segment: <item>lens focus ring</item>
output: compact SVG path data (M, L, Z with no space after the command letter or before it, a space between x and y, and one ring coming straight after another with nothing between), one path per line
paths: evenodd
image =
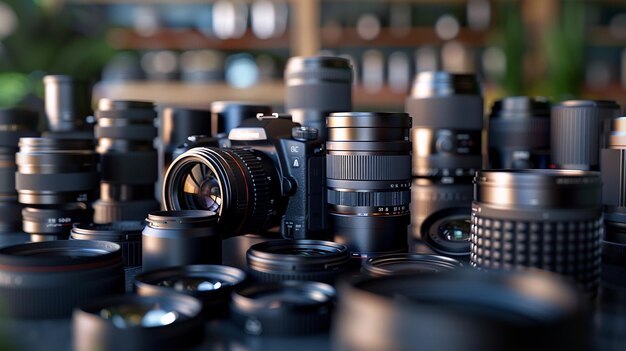
M345 155L329 154L327 157L327 177L331 179L354 180L403 180L411 177L411 159L409 155L371 155L355 154Z

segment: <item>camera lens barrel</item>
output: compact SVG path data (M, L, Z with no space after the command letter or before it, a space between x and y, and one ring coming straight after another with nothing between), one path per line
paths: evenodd
M293 120L301 125L318 129L322 140L326 140L326 130L324 122L327 115L332 112L352 111L352 93L353 69L348 59L328 56L309 56L305 57L291 57L286 65L285 74L286 93L285 107L288 113L293 116Z
M602 184L599 173L573 170L483 170L476 173L474 182L475 198L472 206L471 245L470 263L476 267L491 269L517 269L521 267L533 267L559 273L576 281L593 295L598 287L600 268L600 240L603 227L601 201Z
M98 177L97 168L97 156L93 150L92 141L65 139L37 138L20 138L19 145L20 149L16 156L17 169L15 186L18 192L18 201L23 204L32 205L51 205L72 202L87 202L93 200L97 192Z
M203 315L207 318L226 318L229 314L229 306L232 290L243 285L246 279L246 274L241 270L237 268L219 265L188 265L177 267L159 269L143 273L136 277L135 284L137 293L142 296L161 296L168 295L174 292L192 296L202 301L203 305Z
M274 282L288 280L298 280L317 281L332 284L338 276L350 267L350 253L345 245L327 241L315 240L272 240L252 245L247 252L248 270L250 275L254 280L262 282Z
M45 101L45 111L50 130L54 132L70 132L87 128L87 116L91 115L91 88L89 83L84 81L78 80L69 76L59 75L48 75L43 78Z
M558 349L587 350L590 340L590 334L584 301L580 300L577 290L558 277L545 272L479 272L466 270L436 274L419 274L378 277L363 277L346 282L338 287L338 311L333 322L332 336L334 349L367 351L382 350L414 350L418 344L420 350L430 351L475 350L491 351L502 350L551 350Z
M142 264L144 271L154 270L159 268L195 264L221 264L222 259L221 248L221 238L215 227L218 219L217 215L210 211L189 210L185 211L158 211L148 214L147 224L142 233Z
M404 113L354 112L331 113L327 119L328 135L326 164L327 174L327 195L331 225L337 242L345 244L354 253L367 256L371 254L383 252L406 252L407 248L406 232L409 221L409 213L411 174L410 144L408 137L411 121L410 117Z
M98 240L112 242L119 244L121 248L125 267L141 266L142 262L142 232L145 225L143 221L125 221L103 224L90 223L87 221L80 222L78 220L71 230L71 239L76 240Z
M618 117L621 108L613 101L589 100L568 100L552 106L551 129L551 144L553 164L562 169L599 170L599 158L600 148L603 144L602 137L607 119Z
M211 105L211 115L210 119L211 127L210 133L204 133L215 137L219 134L223 133L227 135L232 129L238 127L244 119L256 118L257 114L271 115L273 111L272 106L260 104L254 102L234 101L214 101ZM197 132L197 131L189 135L194 135L203 134Z
M232 296L231 311L231 319L233 323L243 329L245 333L253 335L274 336L299 335L323 333L329 329L336 294L334 288L330 285L318 282L302 281L296 281L292 280L272 283L255 284L235 289Z
M464 267L462 263L452 258L438 255L416 254L390 254L386 255L377 256L367 259L362 266L362 272L370 276L377 277L405 274L428 273L435 273L444 272Z
M189 349L202 341L204 336L204 324L201 314L202 304L195 298L179 294L173 294L165 296L150 296L120 295L94 300L81 305L74 311L72 321L72 328L74 351L86 351L99 350L106 351L129 350L182 350Z
M493 104L489 118L488 138L489 152L489 164L491 169L514 169L549 168L550 164L550 103L544 98L520 96L503 98Z
M88 222L93 218L93 211L88 206L83 203L68 203L66 204L50 206L27 207L22 210L23 226L23 231L32 235L56 237L58 238L67 239L70 234L73 223Z
M0 297L6 304L2 312L13 318L60 318L69 317L73 308L88 299L124 292L124 273L122 267L122 257L119 245L110 242L57 240L53 241L21 244L0 249L0 272L3 278L0 283Z

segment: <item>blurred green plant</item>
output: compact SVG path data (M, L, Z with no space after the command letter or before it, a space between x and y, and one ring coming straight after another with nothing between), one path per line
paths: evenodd
M1 3L9 6L0 6L0 18L13 18L15 25L12 32L4 38L0 38L0 106L5 107L28 104L33 97L43 98L42 77L47 74L66 74L82 79L93 80L97 79L103 66L114 55L114 50L107 45L103 36L104 28L98 28L103 21L97 16L102 14L98 7L84 5L78 6L64 5L58 1L50 0L6 0Z
M520 3L515 2L502 3L500 10L500 18L502 18L501 27L501 33L503 33L502 46L506 60L506 70L501 80L500 84L507 95L522 95L524 90L523 73L523 60L525 49L525 38L524 27L521 15Z

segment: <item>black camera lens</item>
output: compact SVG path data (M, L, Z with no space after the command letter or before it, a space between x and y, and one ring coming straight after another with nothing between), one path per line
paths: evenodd
M328 330L335 301L335 289L330 285L318 282L302 281L283 281L272 283L257 284L235 289L232 296L231 311L231 320L248 334L254 335L271 336L301 335L322 333Z
M322 140L326 140L326 127L324 121L330 112L352 111L352 92L353 70L349 60L341 57L321 56L310 56L308 57L291 57L286 65L285 74L286 93L285 104L286 111L293 116L293 120L301 125L318 129Z
M45 110L49 128L52 132L71 132L87 128L88 126L87 117L92 114L91 107L91 85L87 82L76 79L69 76L57 75L48 75L43 78L45 93Z
M133 266L140 266L142 263L142 234L145 224L143 221L125 221L103 224L97 224L86 222L79 222L72 227L71 232L71 239L76 240L97 240L113 242L121 245L122 254L124 261L124 266L128 267Z
M174 161L166 174L163 186L164 207L169 210L207 210L216 212L219 217L220 230L223 237L229 237L237 235L262 231L275 222L272 212L277 212L281 186L278 173L271 160L263 153L253 149L238 149L222 150L214 148L197 147L186 152Z
M56 139L46 138L21 138L19 144L20 150L16 155L16 163L18 167L15 180L18 193L18 201L23 204L34 205L52 205L73 202L89 202L96 196L99 177L97 171L97 156L93 150L93 145L91 141L83 140Z
M336 278L350 267L350 253L345 245L327 241L315 240L273 240L253 245L247 252L247 257L249 274L257 281L266 282L274 282L286 280L300 280L317 281L332 284Z
M510 169L549 168L550 164L550 102L544 98L536 97L517 96L509 97L497 101L493 104L489 118L488 143L489 164L491 169Z
M157 130L154 124L156 113L153 103L140 101L124 101L104 99L100 99L96 116L98 124L95 128L95 135L99 141L96 150L100 155L101 170L100 199L93 204L95 212L94 223L106 223L130 220L142 220L149 212L159 209L159 205L155 198L155 183L158 177L158 168L157 153L153 145L154 139L157 135Z
M444 272L457 269L463 267L462 263L452 258L437 255L419 254L391 254L387 255L383 255L370 258L363 262L362 269L363 273L368 275L377 277L403 274L430 273L435 273Z
M68 204L49 206L27 207L22 210L23 224L23 232L31 234L32 241L40 241L62 239L67 239L72 229L73 223L86 222L90 221L93 216L93 211L82 203L68 203Z
M470 261L474 267L511 270L523 267L533 267L559 273L576 281L591 294L595 294L599 282L600 266L600 238L603 229L601 199L602 184L599 173L573 170L484 170L476 172L475 183L475 199L472 206L471 247Z
M11 149L15 153L18 147L19 139L23 137L34 137L38 135L39 114L35 111L25 109L13 108L11 109L0 109L0 150Z
M603 145L603 137L606 121L619 116L620 106L613 101L591 100L568 100L552 106L551 129L552 162L557 168L583 170L599 170L599 157L600 149Z
M54 241L22 244L0 249L0 270L4 283L0 285L0 298L5 304L2 313L14 318L58 318L69 317L73 308L87 299L124 292L124 274L122 268L122 258L119 245L110 242L58 240Z
M272 115L272 106L260 104L253 102L231 101L216 101L211 104L211 136L215 137L219 134L223 133L227 135L231 129L238 127L244 119L255 118L258 114L267 115ZM202 134L197 131L192 134Z
M448 208L433 213L422 223L421 230L421 238L431 249L440 254L448 256L469 256L470 252L471 208Z
M191 348L201 342L204 336L204 327L201 315L202 304L198 300L192 297L178 294L172 294L165 296L146 296L122 295L98 299L81 305L74 312L72 322L73 346L75 351L86 351L99 350L106 351L129 350L183 350Z
M575 288L553 275L545 272L480 272L462 269L438 274L421 274L358 278L347 282L338 288L338 312L334 321L332 336L335 349L364 351L385 350L414 350L418 344L420 350L430 351L475 350L551 350L558 349L587 350L590 340L589 323L583 301L579 297Z
M246 275L242 270L232 267L217 265L189 265L185 266L155 270L138 275L135 282L137 293L143 296L160 296L178 292L198 298L203 304L203 315L207 318L223 318L229 315L229 305L232 291L244 283Z
M217 215L210 211L189 210L185 211L158 211L150 213L146 220L148 225L143 229L142 244L142 259L144 272L160 268L186 265L191 264L221 264L222 257L221 250L221 238L215 227L217 223Z
M407 252L407 241L406 232L409 221L409 213L411 174L410 144L408 137L412 119L405 113L344 112L331 114L327 119L328 134L327 151L327 179L329 214L336 241L347 245L352 252L364 256L382 252Z
M483 101L480 84L476 76L472 74L454 74L447 72L419 72L415 78L411 94L406 100L405 110L413 119L411 132L412 148L412 174L414 178L411 191L411 233L414 238L421 239L422 223L434 212L448 208L464 208L469 210L472 198L471 180L475 171L482 167L482 157L481 153L483 120Z

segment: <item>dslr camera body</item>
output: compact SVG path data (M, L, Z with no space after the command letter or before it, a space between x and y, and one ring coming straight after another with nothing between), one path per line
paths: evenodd
M221 233L224 238L243 234L260 233L279 225L282 236L291 239L320 239L327 235L325 150L317 129L302 126L292 121L290 115L274 113L270 115L259 114L256 119L244 119L240 126L231 130L228 137L229 147L195 147L179 156L172 164L166 173L163 189L164 206L168 210L212 210L218 214Z

